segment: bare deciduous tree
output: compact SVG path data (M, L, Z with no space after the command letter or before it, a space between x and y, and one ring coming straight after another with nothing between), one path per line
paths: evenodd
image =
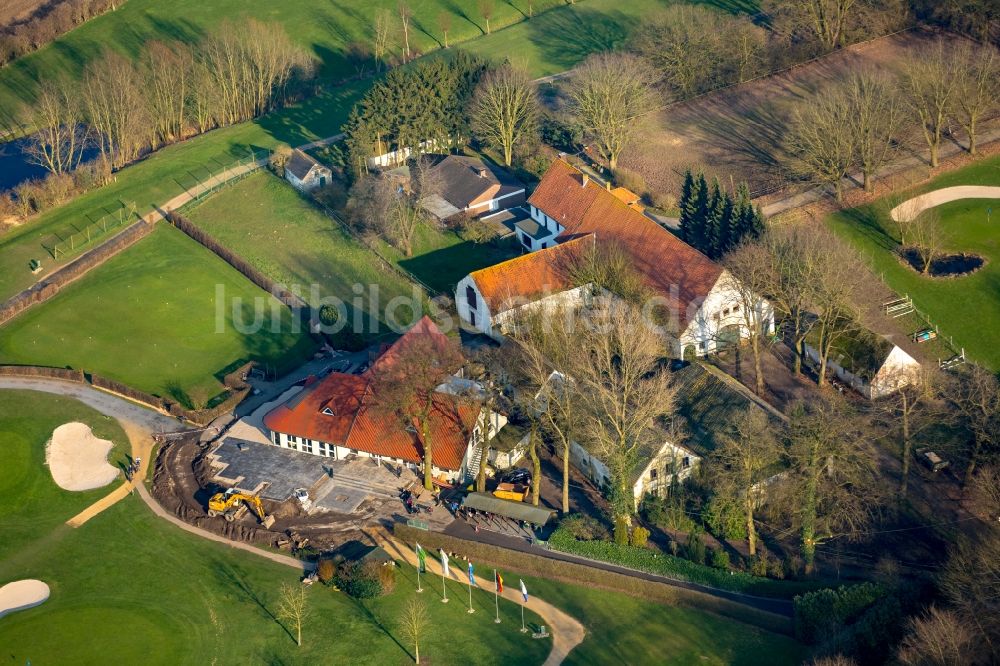
M452 28L453 17L452 17L451 13L442 11L437 16L437 24L439 29L443 36L443 43L445 49L449 48L449 34Z
M892 157L895 151L895 144L903 119L902 105L894 83L885 77L869 71L862 71L851 76L846 83L846 89L853 118L851 124L853 148L857 164L863 174L865 192L873 192L875 175Z
M391 16L388 10L381 9L376 12L373 27L373 54L380 69L386 66L386 62L391 31Z
M765 11L773 16L789 30L804 30L810 32L825 50L832 50L843 45L845 31L859 0L773 0L765 4Z
M413 15L413 11L405 0L400 0L397 4L397 13L400 19L400 23L403 40L404 54L404 58L407 62L411 56L409 40L409 33Z
M414 659L416 664L420 664L419 644L430 626L430 616L424 603L419 598L411 598L400 612L398 623L401 633L414 647Z
M968 496L970 501L979 513L992 522L1000 522L1000 464L994 463L988 465L980 466L968 486Z
M923 616L909 619L908 632L901 643L898 654L899 661L906 666L964 666L974 662L973 656L976 640L973 630L962 618L955 613L932 605Z
M966 132L969 140L969 154L977 155L977 130L979 121L997 107L1000 96L1000 58L997 53L997 49L989 45L980 46L964 41L956 49L953 56L957 62L955 69L958 81L954 107L956 118Z
M438 387L462 365L464 358L458 344L442 335L422 335L411 338L411 343L400 349L391 363L383 364L373 379L372 390L377 409L396 417L403 428L415 430L414 434L423 450L424 485L427 490L433 489L433 434L431 424L431 418L456 419L454 397L437 391Z
M712 457L712 474L716 480L714 487L715 492L738 506L746 526L748 549L751 556L755 555L757 550L757 535L754 517L757 506L762 500L762 493L756 489L756 484L762 482L764 472L781 460L782 448L775 435L774 428L763 411L757 408L743 412L721 437Z
M766 246L759 242L750 242L742 245L725 256L724 265L732 277L731 286L732 302L728 308L736 311L741 331L741 336L745 336L750 346L753 359L755 376L755 392L762 397L766 390L762 361L763 348L772 318L772 307L763 299L773 280L772 258Z
M617 530L630 527L635 508L631 477L642 451L660 446L666 436L657 421L672 415L676 390L670 380L670 373L660 368L665 341L636 308L617 299L601 299L600 303L587 312L587 321L577 325L577 353L569 374L578 389L581 440L609 470L609 500Z
M920 269L922 274L929 274L934 260L943 252L946 241L941 228L940 214L937 208L931 208L922 212L905 224L908 230L907 235L910 243L902 249L915 252L920 261Z
M597 145L599 154L615 169L621 153L639 133L645 116L654 110L657 100L653 87L659 78L655 71L647 62L636 56L624 53L599 53L591 56L573 71L568 91L571 111L585 132Z
M22 115L28 125L36 130L26 148L26 155L31 162L43 167L53 174L60 174L74 170L79 164L86 142L86 135L82 125L82 116L76 87L68 80L44 81L39 87L35 101L25 109Z
M975 627L977 637L981 638L983 655L995 655L1000 639L1000 531L993 529L981 530L975 538L962 538L952 550L938 580L939 588L952 607L967 625ZM991 663L987 660L982 662L970 661L964 663Z
M488 36L491 33L490 22L493 16L495 7L493 0L479 0L478 5L480 16L484 19L486 27L485 31Z
M104 161L108 166L117 168L135 159L146 145L148 121L144 113L146 106L143 96L141 80L132 63L116 52L108 51L100 58L90 63L85 71L81 91L81 96L86 114L97 135L98 144Z
M302 643L302 628L310 615L306 586L302 585L291 585L283 583L281 589L277 612L277 616L280 620L288 625L290 630L295 632L297 645L301 647Z
M837 202L842 200L843 182L854 163L855 154L852 127L854 120L850 100L842 88L830 87L821 95L801 104L794 110L788 138L789 151L794 157L794 169L818 184L833 186Z
M984 455L1000 448L1000 382L995 375L988 370L976 364L969 364L966 371L956 377L947 394L950 403L956 411L962 425L970 435L968 455L969 459L962 483L968 483Z
M506 63L486 73L478 85L471 104L472 125L474 132L488 145L502 152L505 166L511 166L515 143L524 136L536 132L538 113L538 104L533 86L527 73Z
M785 510L792 514L794 524L800 533L802 553L807 574L814 570L816 547L833 538L856 536L861 528L868 524L878 506L877 467L869 433L860 417L838 396L832 396L807 404L797 404L791 412L789 458L791 465L791 474L784 484L791 493L784 498Z
M901 478L898 497L905 499L907 495L914 440L927 428L940 420L940 414L933 408L940 397L941 379L936 368L922 368L915 376L905 368L901 367L891 372L886 379L886 388L892 392L880 401L879 406L893 419L898 419L898 429L900 442Z
M148 45L142 60L142 67L145 80L147 84L146 93L151 119L155 126L155 136L151 137L151 141L162 144L182 138L186 122L187 100L191 93L190 81L194 65L194 60L189 48L180 42L168 43L154 41Z
M901 90L910 107L916 116L930 151L930 167L938 167L938 155L942 134L954 104L960 78L956 71L955 62L943 40L939 39L932 44L921 49L914 57L907 61L901 77Z

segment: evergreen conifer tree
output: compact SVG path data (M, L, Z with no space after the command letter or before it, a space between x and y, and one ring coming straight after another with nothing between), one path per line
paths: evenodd
M699 173L695 181L692 199L692 223L693 233L691 239L687 242L697 249L704 252L708 241L707 227L710 211L710 195L706 179L703 173Z
M721 255L724 242L722 225L725 212L727 195L723 191L719 181L716 177L713 183L709 200L708 212L705 224L705 231L704 246L697 248L712 259L718 259Z
M692 204L694 185L694 178L690 169L685 172L679 206L680 210L679 225L679 232L680 238L686 242L690 243L693 235L693 213Z

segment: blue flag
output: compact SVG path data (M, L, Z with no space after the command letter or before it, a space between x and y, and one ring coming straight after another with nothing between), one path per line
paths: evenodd
M474 578L474 574L473 565L471 560L468 565L468 573L470 585L477 585Z

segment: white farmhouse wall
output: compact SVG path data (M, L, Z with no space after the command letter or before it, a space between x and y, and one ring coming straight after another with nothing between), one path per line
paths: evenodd
M920 365L917 361L898 346L894 346L883 365L871 382L870 397L876 398L891 394L906 386L919 381Z
M733 287L733 277L725 270L697 310L689 319L688 326L679 337L678 348L674 350L675 356L682 357L685 348L692 345L699 357L716 351L718 347L720 332L728 326L738 326L741 340L748 337L744 313L738 310L743 306L739 292ZM774 316L773 307L765 300L761 298L756 307L755 318L762 323L767 334L774 332Z
M493 333L492 316L489 305L483 296L471 275L467 275L461 279L456 286L455 297L456 306L461 320L472 329L499 340ZM475 296L475 307L473 308L469 302L468 295L470 287Z

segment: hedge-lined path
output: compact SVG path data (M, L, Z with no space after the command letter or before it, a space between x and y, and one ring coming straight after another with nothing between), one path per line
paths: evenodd
M553 640L551 651L542 666L558 666L569 655L570 651L584 640L586 633L584 625L558 608L529 593L529 600L524 606L538 615L544 620ZM404 560L414 567L418 566L418 559L414 549L389 536L381 529L370 535L378 544L395 558ZM506 581L502 595L507 600L519 605L523 603L518 583L512 578ZM454 560L449 568L450 578L460 583L467 583L467 574L464 561ZM441 576L442 569L439 558L434 551L428 551L426 565L429 572L437 576ZM474 576L476 584L481 590L492 591L494 587L494 580ZM432 594L435 587L428 581L427 591Z
M911 220L927 210L946 203L966 199L1000 199L1000 187L992 186L954 186L936 190L917 196L902 203L891 210L890 214L891 220L906 222Z
M579 564L593 568L694 591L721 598L769 613L789 618L793 616L793 606L790 600L751 595L735 592L643 571L545 548L533 547L525 540L486 530L475 533L472 527L463 521L457 519L444 531L446 535L462 539L484 543L537 556Z

